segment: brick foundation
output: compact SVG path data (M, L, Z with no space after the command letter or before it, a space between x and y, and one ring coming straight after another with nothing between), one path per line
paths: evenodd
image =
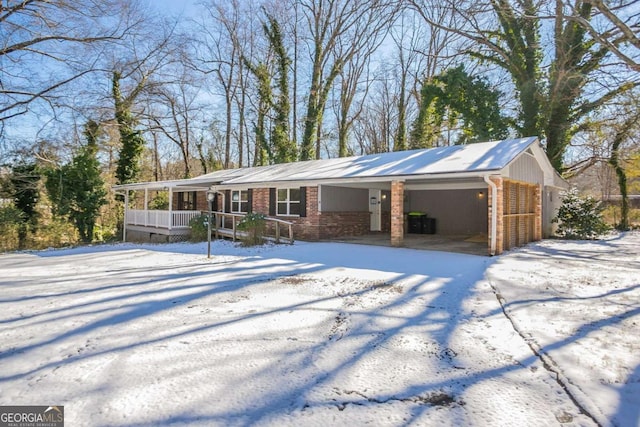
M343 236L357 236L369 233L370 227L370 213L368 212L328 212L320 214L319 219L320 229L319 238L324 239L337 238Z

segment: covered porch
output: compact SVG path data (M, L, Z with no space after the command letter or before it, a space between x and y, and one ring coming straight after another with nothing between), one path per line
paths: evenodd
M183 181L163 181L115 186L113 190L124 198L124 208L123 241L138 241L165 242L178 241L187 239L190 233L190 221L208 209L206 198L207 186L185 186Z

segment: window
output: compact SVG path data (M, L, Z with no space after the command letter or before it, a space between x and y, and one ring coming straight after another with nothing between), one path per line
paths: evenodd
M247 213L249 205L249 197L248 190L233 190L231 193L231 212L236 213Z
M292 216L296 215L300 215L300 188L290 188L286 189L277 189L277 215Z
M196 210L196 192L179 192L178 195L178 205L177 210Z

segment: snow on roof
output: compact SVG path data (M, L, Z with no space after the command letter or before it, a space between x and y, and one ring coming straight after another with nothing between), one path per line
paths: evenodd
M189 183L244 184L270 182L295 181L310 181L330 179L340 179L442 174L446 173L481 172L501 170L536 141L536 137L523 138L426 149L392 152L350 157L326 159L220 171L215 172L185 181L185 185Z

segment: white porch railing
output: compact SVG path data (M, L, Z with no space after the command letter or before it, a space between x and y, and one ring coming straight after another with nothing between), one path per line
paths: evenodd
M128 209L126 215L126 224L130 225L145 226L150 227L171 229L178 228L188 228L191 219L200 215L200 211L189 210L187 211L182 210L178 211L158 210L146 210Z

